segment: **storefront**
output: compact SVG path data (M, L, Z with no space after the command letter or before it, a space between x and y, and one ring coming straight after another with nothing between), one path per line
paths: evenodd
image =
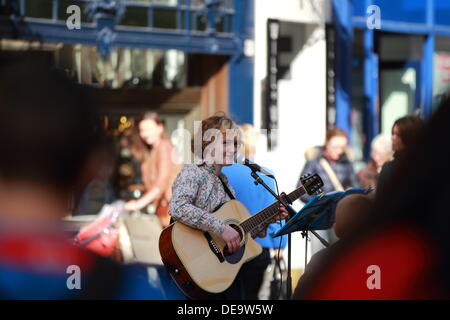
M253 91L253 59L251 50L251 41L253 37L253 1L213 0L126 0L120 1L96 0L0 0L0 57L39 56L41 62L61 69L78 82L92 87L100 108L105 117L105 127L118 141L131 134L138 118L146 111L156 111L163 117L170 135L175 129L193 130L193 122L221 111L228 113L239 123L253 122L253 96L248 93ZM181 136L173 139L180 149L186 147Z
M349 134L354 155L355 170L361 169L369 158L371 141L377 135L383 132L390 135L391 126L396 119L407 114L419 114L428 119L440 98L449 87L450 63L450 2L445 0L296 0L255 2L255 45L254 98L254 124L259 129L278 129L267 140L276 140L260 144L255 160L275 170L281 190L291 190L295 186L305 162L305 150L310 147L324 144L326 128L340 127ZM295 253L293 269L302 267L304 242L294 238Z
M450 43L450 2L443 0L400 0L396 1L380 0L333 0L334 27L338 32L336 39L337 71L336 80L340 85L336 87L336 115L335 124L351 133L353 146L360 150L359 160L367 159L370 152L370 142L379 133L390 134L391 126L396 119L407 114L418 114L428 119L445 91L449 89L448 67ZM352 74L351 79L345 74Z

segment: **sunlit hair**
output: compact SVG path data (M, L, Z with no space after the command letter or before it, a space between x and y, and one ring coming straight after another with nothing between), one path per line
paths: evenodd
M334 137L345 137L347 140L348 142L348 137L347 133L343 130L338 128L335 128L328 130L326 133L325 145Z
M387 135L383 134L379 134L372 140L371 147L372 150L377 150L382 152L386 154L392 153L392 142L390 138Z
M225 115L215 115L201 121L201 125L195 133L191 140L191 150L194 155L197 159L203 159L204 152L208 145L209 145L215 141L215 136L207 137L208 130L213 129L219 130L222 134L226 134L236 129L233 133L240 135L240 131L241 132L233 120ZM233 138L237 139L236 137Z

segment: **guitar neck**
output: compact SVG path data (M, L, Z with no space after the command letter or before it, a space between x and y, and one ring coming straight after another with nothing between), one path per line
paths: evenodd
M246 233L250 233L254 237L260 232L260 228L266 225L268 220L272 219L274 217L278 214L280 205L278 201L277 201L272 204L241 223L240 225ZM306 193L305 188L302 186L287 195L288 202L292 202L296 200Z

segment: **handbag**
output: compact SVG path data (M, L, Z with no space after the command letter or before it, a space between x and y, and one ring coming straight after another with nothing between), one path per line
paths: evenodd
M75 242L76 244L104 257L111 257L118 247L118 232L117 225L118 219L122 212L124 212L124 201L119 201L109 205L104 205L97 219L88 225L82 228L75 237Z

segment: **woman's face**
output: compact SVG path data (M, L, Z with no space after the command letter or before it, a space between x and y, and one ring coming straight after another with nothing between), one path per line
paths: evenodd
M237 152L238 152L242 145L242 142L234 137L228 138L227 139L224 134L223 145L223 165L227 166L232 165L235 161L235 156Z
M236 153L241 149L242 144L241 140L234 135L235 134L228 134L222 133L222 139L217 139L211 146L206 148L210 150L206 151L207 155L209 153L212 158L214 163L225 166L229 166L235 163L235 157Z
M145 141L148 145L152 145L159 141L161 137L161 135L163 131L163 126L159 124L157 124L154 120L150 119L145 119L147 120L142 120L139 124L139 134L143 141Z
M399 133L399 129L397 125L396 124L393 128L392 133L392 148L394 152L396 152L401 150L405 147L404 146L402 139L400 137Z
M346 137L340 136L333 136L327 143L325 147L325 150L330 158L335 161L337 161L345 152L347 145L348 142Z

